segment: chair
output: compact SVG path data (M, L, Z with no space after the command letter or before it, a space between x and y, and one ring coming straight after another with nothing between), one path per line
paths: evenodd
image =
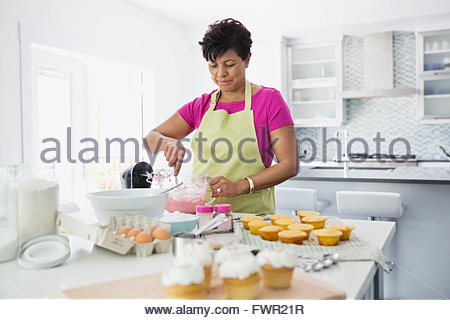
M339 191L336 193L337 209L341 216L345 216L367 218L370 220L380 220L384 218L398 219L402 216L404 209L401 200L401 195L397 193L377 192L351 191Z
M321 211L330 205L330 201L322 199L317 199L317 191L313 189L293 188L279 187L275 187L275 198L276 214L289 214L293 211L300 210L304 210Z
M401 199L401 195L397 193L377 192L351 191L338 191L336 194L337 210L340 215L344 217L346 216L364 218L371 220L394 219L398 219L402 217L404 210ZM375 282L375 286L382 287L378 291L382 292L383 288L382 277L382 272L378 270ZM391 272L395 265L394 261L385 261ZM381 297L375 297L376 299Z

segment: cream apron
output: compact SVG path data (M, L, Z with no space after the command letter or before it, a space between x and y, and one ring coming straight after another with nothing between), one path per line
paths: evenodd
M225 110L214 110L220 95L220 89L212 94L210 106L203 118L197 131L194 135L191 145L194 155L193 171L197 173L207 174L211 177L223 176L234 183L244 178L258 173L265 169L258 147L253 115L251 108L251 85L247 79L245 90L245 110L230 114ZM274 187L255 191L251 194L245 194L229 198L217 197L214 203L228 203L232 205L232 212L273 214L275 205L274 196ZM211 191L209 187L206 198L210 199Z

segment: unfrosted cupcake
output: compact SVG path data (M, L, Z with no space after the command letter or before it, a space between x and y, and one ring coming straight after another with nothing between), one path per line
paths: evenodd
M294 269L297 263L297 257L296 253L286 248L278 248L276 249L265 249L259 252L257 256L257 260L262 270L264 285L269 288L273 288L277 289L290 287Z
M270 216L271 223L274 225L275 225L274 222L279 219L286 219L290 218L289 216L282 214L280 215L274 215Z
M166 296L170 299L179 299L183 300L188 299L204 299L206 296L206 288L204 284L204 272L202 267L198 263L187 264L187 265L171 267L164 272L162 276L162 282L165 288Z
M260 237L264 240L271 241L277 241L279 237L278 238L278 233L283 230L281 227L277 226L267 226L259 229L259 233Z
M351 232L355 229L355 226L351 225L338 225L334 224L336 225L328 225L327 224L326 229L332 229L337 230L342 232L342 235L340 239L342 241L348 240L350 237Z
M301 231L297 230L284 230L280 232L279 231L278 235L280 242L284 243L295 244L302 244L305 239L307 239L307 235L306 232Z
M248 230L249 229L248 224L251 221L261 221L265 220L262 218L264 217L253 215L242 216L241 220L243 224L244 228Z
M253 221L250 221L248 224L249 229L251 233L251 234L258 235L259 235L259 229L266 226L268 226L271 224L267 221L262 221L257 220Z
M245 300L250 299L254 299L258 296L260 289L260 285L259 266L254 256L249 254L245 255L235 256L226 260L220 265L219 272L220 277L223 279L225 287L225 292L228 299Z
M308 211L298 210L296 213L302 223L304 217L313 215L314 216L320 216L321 214L319 212L315 211Z
M305 239L309 239L310 235L310 233L314 228L312 225L308 224L299 223L296 223L288 225L288 230L296 230L305 232L307 234L307 238Z
M275 220L273 225L281 227L283 230L287 230L288 229L288 225L295 223L298 223L298 221L294 219L290 218L286 218L288 219L279 219Z
M308 215L310 216L305 216L302 220L303 223L312 225L314 228L315 229L320 229L324 228L325 222L328 218L323 216Z
M341 236L342 236L342 232L337 230L331 229L320 229L318 230L314 230L313 232L317 237L319 244L325 246L334 246L338 244Z
M219 250L218 251L215 256L215 261L219 264L223 263L226 260L232 257L242 255L247 255L252 254L251 250L253 249L249 246L241 244L237 244L235 245L228 245L223 247Z

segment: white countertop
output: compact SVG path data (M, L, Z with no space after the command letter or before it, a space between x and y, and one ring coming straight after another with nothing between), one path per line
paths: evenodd
M81 238L75 235L70 235L71 254L68 260L58 267L41 270L28 270L20 268L15 260L0 264L0 298L39 298L58 297L62 290L115 280L149 274L158 273L171 266L173 257L171 252L164 254L154 254L149 257L141 258L131 254L124 256L93 245L90 241ZM309 272L311 276L331 284L345 291L347 298L352 299L362 298L370 284L376 271L375 263L368 261L344 261L318 272ZM395 222L368 221L362 220L343 220L343 222L355 225L359 236L384 251L395 233ZM226 243L232 240L232 234L211 235L211 240Z

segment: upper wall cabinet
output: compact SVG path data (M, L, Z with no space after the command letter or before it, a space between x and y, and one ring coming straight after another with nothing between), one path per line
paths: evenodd
M288 93L288 100L294 120L295 125L299 127L313 127L338 126L342 124L343 120L343 107L341 95L342 89L341 78L342 70L342 46L341 41L331 42L288 46L288 57L287 61L288 81L287 85Z
M450 123L450 30L442 30L438 31L418 33L417 41L417 52L419 90L420 89L418 116L421 123L427 124Z

